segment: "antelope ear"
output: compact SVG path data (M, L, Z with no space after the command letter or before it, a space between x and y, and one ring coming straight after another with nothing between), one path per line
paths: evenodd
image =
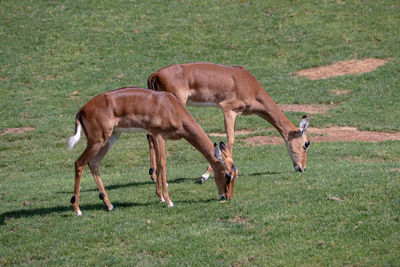
M217 159L222 162L223 162L222 154L220 149L216 143L214 143L214 154Z
M221 141L220 144L220 149L223 150L227 149L227 148L223 141Z
M301 120L299 128L302 135L305 132L309 125L309 121L307 117L307 116L304 115L302 118L302 120Z

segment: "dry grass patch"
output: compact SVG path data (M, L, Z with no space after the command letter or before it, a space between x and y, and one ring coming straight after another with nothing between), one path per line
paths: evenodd
M312 68L307 69L296 72L297 75L304 76L312 80L321 79L325 79L331 77L340 76L348 74L359 74L376 70L380 66L386 64L388 60L387 59L369 58L368 59L358 60L341 61L327 66L323 66Z
M8 134L23 133L24 133L28 131L32 131L36 129L33 127L24 127L22 128L9 128L4 131L5 132L0 133L0 137L1 136Z

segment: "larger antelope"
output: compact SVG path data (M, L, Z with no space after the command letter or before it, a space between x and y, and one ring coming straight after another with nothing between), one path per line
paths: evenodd
M99 196L111 212L113 208L99 175L99 163L119 137L122 132L133 132L142 129L151 134L154 144L155 162L157 178L156 194L162 202L166 201L169 207L173 205L168 193L166 175L165 140L183 138L201 152L211 165L214 171L215 181L220 197L224 199L233 197L234 182L237 176L237 170L226 146L221 142L220 147L214 145L201 128L180 102L171 94L167 92L156 92L146 89L129 87L115 90L97 95L84 105L76 115L75 126L75 133L69 140L70 150L77 143L83 130L87 138L87 148L75 162L75 181L74 194L70 200L77 215L82 215L79 206L79 195L81 178L84 167L88 164L99 189Z
M292 124L258 82L255 77L242 67L238 66L227 66L210 63L190 63L186 64L173 65L165 67L154 73L148 79L148 87L153 90L170 92L176 96L181 103L196 106L217 106L221 108L223 112L229 151L233 155L233 146L235 139L234 130L236 116L242 114L244 115L255 114L266 120L274 126L285 140L289 154L292 160L295 170L301 172L306 170L306 166L307 150L310 145L310 141L305 133L309 123L307 117L303 116L299 129ZM202 175L203 182L207 180L212 170L211 166L209 166L206 173ZM151 159L151 171L155 163L153 159ZM155 179L154 174L151 178Z

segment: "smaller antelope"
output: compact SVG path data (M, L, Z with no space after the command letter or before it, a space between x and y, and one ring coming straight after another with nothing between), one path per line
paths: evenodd
M222 141L219 147L212 142L182 104L171 94L167 92L157 92L142 88L128 87L100 94L94 97L82 107L76 116L75 125L75 133L70 139L68 144L70 149L79 141L82 128L87 138L87 148L75 162L75 181L74 194L70 200L77 216L82 215L79 206L79 196L81 176L86 164L88 164L99 190L99 197L107 205L109 212L114 208L110 201L99 175L99 166L102 159L117 140L122 132L132 133L140 130L144 130L151 134L155 152L156 172L156 193L162 203L166 201L169 207L174 206L169 196L166 178L165 140L185 138L188 142L201 152L211 165L214 171L215 182L221 199L233 199L233 192L234 182L237 177L238 173L229 151Z
M307 151L310 145L310 141L305 132L309 124L307 117L303 116L299 128L295 127L284 114L279 107L266 92L252 74L243 67L239 66L227 66L211 63L198 62L194 63L180 64L167 66L150 75L148 79L148 87L153 90L160 91L166 91L175 95L181 103L194 106L215 106L220 108L223 113L227 139L227 146L232 156L235 137L235 123L237 115L246 115L255 114L266 120L275 127L284 139L295 170L301 172L306 170L306 165ZM211 165L202 176L202 182L207 180L212 170ZM151 157L151 161L150 176L154 170L154 161ZM156 179L153 174L152 179Z

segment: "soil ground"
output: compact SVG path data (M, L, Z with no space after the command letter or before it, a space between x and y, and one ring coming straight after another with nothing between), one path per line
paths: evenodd
M358 60L341 61L327 66L323 66L312 68L307 69L296 72L297 75L304 76L312 80L329 78L330 77L340 76L348 74L358 74L373 71L377 69L380 66L384 65L388 61L387 59L369 58L368 59Z
M360 131L353 127L331 127L327 128L310 128L306 131L311 142L329 142L352 141L375 142L380 142L390 140L400 140L400 132L395 133L391 133L370 131ZM253 145L279 144L283 144L284 142L283 138L275 136L255 136L244 139L250 144Z
M23 133L28 131L32 131L36 129L32 127L24 127L22 128L9 128L4 131L5 132L0 133L0 136L8 134Z

